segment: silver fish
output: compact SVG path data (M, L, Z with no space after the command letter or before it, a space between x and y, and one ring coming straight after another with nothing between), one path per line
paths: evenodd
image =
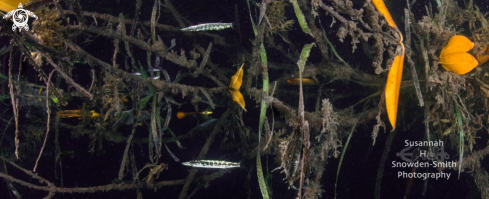
M182 164L186 166L196 167L203 168L216 168L221 169L236 168L240 167L240 163L236 162L232 162L216 160L194 160L187 162L183 162Z
M156 77L151 77L151 79L157 80L161 78L158 76L154 76Z
M233 23L206 23L204 24L200 24L192 26L191 26L181 29L181 31L201 31L216 30L220 30L233 27Z
M156 68L152 68L147 71L149 72L160 72L160 70Z
M131 73L131 75L141 76L141 73L137 72L133 72L135 73Z

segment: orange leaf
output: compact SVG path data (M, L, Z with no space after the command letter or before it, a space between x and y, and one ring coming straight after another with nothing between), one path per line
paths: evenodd
M239 90L233 91L234 90L229 90L230 94L231 93L233 100L234 101L240 105L245 111L246 112L248 111L245 108L245 102L242 94L241 94Z
M448 43L442 50L440 57L440 61L439 61L446 70L461 75L468 73L478 65L478 62L473 56L466 52L472 49L474 45L469 39L461 35L456 35L451 37Z
M479 64L480 65L481 65L487 62L488 60L489 62L489 54L488 49L489 45L486 45L483 49L477 52L475 57L477 60Z
M385 93L385 97L388 116L390 122L393 127L392 131L394 131L396 122L398 105L399 97L399 92L402 79L402 74L404 59L405 50L402 42L403 40L401 33L397 27L386 6L383 0L372 0L372 2L378 11L382 13L386 19L386 20L390 26L396 29L399 34L400 38L399 44L401 45L402 49L402 56L399 55L395 57L394 61L388 75L388 78Z
M28 0L4 0L0 2L0 10L5 12L9 12L18 8L18 3L20 3L24 4L30 1Z
M388 75L387 83L385 91L385 95L386 105L388 116L390 122L393 127L392 131L394 131L396 122L398 105L400 85L401 85L404 58L404 54L401 56L396 56L394 60L391 68Z
M468 53L462 52L458 52L460 53L454 53L442 56L439 62L443 65L442 66L448 71L451 71L457 74L461 75L465 74L469 72L477 66L478 64L477 60L471 55Z
M396 27L396 25L387 8L383 0L372 0L372 2L378 11L382 13L386 19L386 20L391 27Z
M463 53L467 52L473 48L474 47L474 43L464 36L460 35L455 35L450 38L447 44L442 50L440 57L440 58L444 56L444 55L448 55L454 53L458 53L463 52Z
M231 83L229 87L231 89L235 90L239 90L242 84L243 73L243 69L244 63L243 63L239 70L238 70L236 74L231 77Z
M244 63L243 63L237 73L231 77L231 83L229 87L229 92L231 93L233 100L234 101L240 105L245 111L247 111L245 108L245 102L243 96L240 92L239 90L242 84L243 73L243 69Z

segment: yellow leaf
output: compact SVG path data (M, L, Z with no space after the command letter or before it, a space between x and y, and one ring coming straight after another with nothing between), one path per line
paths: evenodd
M240 92L239 90L235 91L229 90L230 94L231 93L233 100L234 101L240 105L245 111L246 112L248 111L245 108L245 102L243 96Z
M476 56L475 56L479 64L480 65L481 65L487 62L488 60L489 62L489 51L488 49L489 45L486 45L484 48L476 53Z
M378 11L382 13L386 19L389 25L394 28L398 33L400 37L399 45L401 45L402 49L402 55L397 55L395 58L391 68L389 72L385 92L385 97L386 105L388 116L390 122L393 127L392 131L394 131L397 117L397 113L399 97L399 92L402 79L402 74L404 58L405 50L404 48L402 35L396 25L385 4L383 0L372 0L372 2Z
M477 60L471 55L464 52L462 53L458 52L460 53L445 54L439 61L442 65L447 71L451 71L457 74L461 75L465 74L469 72L477 66L478 64Z
M378 11L382 13L386 19L386 20L391 27L396 27L396 25L387 8L383 0L372 0L372 2Z
M243 69L244 63L243 63L237 73L231 77L231 83L229 87L229 92L231 93L233 100L234 101L240 105L245 111L247 111L245 108L245 102L243 96L240 92L239 90L242 84L243 73Z
M464 36L460 35L455 35L450 38L447 44L442 50L440 57L443 57L443 55L446 55L454 53L458 53L463 52L463 53L467 52L473 48L474 47L474 43Z
M474 44L467 38L461 35L452 36L446 46L442 50L440 57L440 64L448 71L450 71L460 75L466 74L476 67L479 63L471 54L465 53L473 48Z
M9 12L18 8L18 4L21 3L24 5L26 3L30 1L28 0L4 0L0 1L0 10L5 12Z
M396 56L393 63L388 75L387 83L385 91L385 95L386 105L388 116L390 122L393 127L392 131L394 131L396 122L398 105L399 93L402 77L403 66L404 58L404 54L401 56Z

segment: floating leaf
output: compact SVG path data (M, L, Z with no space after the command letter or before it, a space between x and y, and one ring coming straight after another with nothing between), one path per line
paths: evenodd
M487 62L488 60L489 62L489 54L488 49L489 45L486 45L483 49L477 52L475 57L477 60L479 64L480 65L481 65Z
M474 43L464 36L460 35L455 35L450 38L447 44L442 50L440 57L442 57L442 56L454 53L458 53L463 52L463 53L467 52L473 48L474 47Z
M396 25L385 4L383 0L372 0L372 2L378 11L382 13L386 19L389 25L394 28L398 33L400 37L399 43L402 48L402 56L396 56L393 63L388 75L387 85L385 91L385 96L387 111L390 123L393 127L392 131L394 131L396 122L398 105L399 94L400 86L402 79L402 74L404 58L405 50L404 48L402 35Z
M396 27L396 25L387 8L383 0L372 0L372 2L378 11L382 13L386 19L386 20L391 27Z
M244 63L243 63L237 73L231 77L231 83L229 87L229 92L231 93L233 100L234 101L240 105L245 111L247 111L245 108L245 102L243 96L240 92L239 90L242 84L243 73L243 69Z
M28 0L21 0L15 1L11 0L9 1L4 1L0 2L0 10L5 12L9 12L18 8L18 3L20 3L24 4L30 1Z
M242 84L243 70L244 63L243 63L239 70L238 70L236 74L231 77L231 83L229 87L229 89L234 90L239 90Z
M459 35L454 35L456 36L451 37L448 43L442 50L440 57L440 61L439 61L446 70L461 75L468 73L478 65L478 61L471 55L466 52L473 48L474 44L467 38L463 36Z
M404 54L401 56L396 56L394 60L393 64L389 72L385 92L386 99L385 97L388 116L390 122L393 127L392 131L394 131L396 122L398 105L399 93L402 77L403 66L404 58Z
M448 71L450 71L460 75L466 74L476 67L478 64L477 60L471 55L467 53L454 53L446 55L445 54L442 58L441 56L440 62L444 68Z

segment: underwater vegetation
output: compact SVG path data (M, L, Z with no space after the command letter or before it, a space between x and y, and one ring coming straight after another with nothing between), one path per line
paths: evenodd
M160 198L358 198L489 198L488 154L489 94L489 26L487 5L471 0L390 1L376 0L291 0L239 1L203 0L199 1L143 0L86 1L74 0L0 0L0 198L75 198L79 197ZM34 13L38 18L28 18L28 31L13 30L14 21L27 18L15 14L20 2L23 8Z

